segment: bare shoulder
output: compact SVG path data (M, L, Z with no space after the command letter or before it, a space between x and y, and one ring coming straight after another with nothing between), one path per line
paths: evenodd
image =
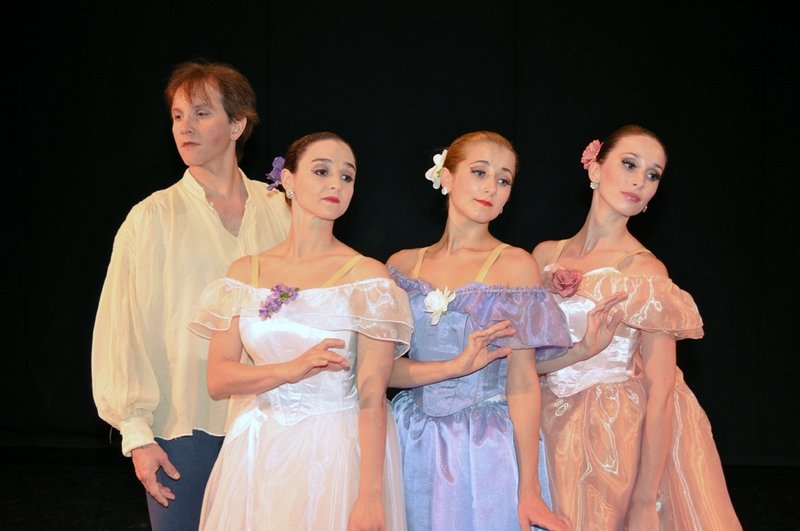
M252 257L249 255L245 255L231 263L227 271L227 277L230 278L245 282L249 282L251 277L252 265L251 261Z
M534 258L540 267L546 266L555 252L555 248L558 243L556 240L546 240L548 241L543 241L536 245L531 253Z
M503 259L515 264L522 266L525 266L535 262L531 253L520 247L510 246L503 250L501 255Z
M663 276L668 277L668 270L664 263L652 254L647 252L643 252L632 256L624 261L620 266L620 270L626 273L641 275Z
M386 263L402 273L407 274L410 272L416 263L419 249L403 249L391 255Z
M519 247L507 247L501 255L502 270L508 281L508 285L512 287L530 287L540 285L539 270L537 262L531 253Z
M373 278L390 278L389 272L386 266L378 260L373 258L364 256L355 266L352 271L352 280L355 281Z

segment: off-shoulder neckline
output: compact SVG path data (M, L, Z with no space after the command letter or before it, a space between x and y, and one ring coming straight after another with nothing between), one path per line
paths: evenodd
M579 270L575 268L571 268L563 265L557 262L554 262L546 265L546 267L558 266L562 268L579 271L583 277L585 277L606 271L612 272L625 277L632 278L665 279L671 282L671 278L667 276L655 274L637 273L630 273L624 272L615 267L610 265L597 267L584 271Z
M331 286L322 286L302 288L297 288L299 294L315 291L330 290L347 287L353 287L367 283L377 283L382 282L387 283L391 283L392 279L385 277L370 277L372 278L363 279L342 284L338 284ZM271 291L275 286L269 287L253 286L253 285L235 278L227 277L223 277L222 280L243 286L256 291Z
M526 287L518 286L514 287L499 285L492 285L477 281L471 281L450 291L457 294L477 289L490 290L526 291L533 290L545 289L540 286ZM436 288L430 283L420 278L412 278L390 265L386 265L390 272L394 275L402 277L405 281L418 284L423 288L422 291L426 293L434 291L442 288Z

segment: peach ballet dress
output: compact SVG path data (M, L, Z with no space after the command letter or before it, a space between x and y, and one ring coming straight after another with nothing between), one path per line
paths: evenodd
M555 296L569 321L572 340L579 341L585 333L587 312L601 299L619 291L627 292L629 297L620 305L625 315L609 347L593 357L542 377L542 409L541 426L554 511L568 515L577 530L622 530L639 466L643 422L647 400L642 378L641 331L668 333L678 339L703 337L702 320L692 297L666 277L631 275L618 271L617 264L584 272L577 294L570 297ZM672 444L662 481L657 504L662 530L705 530L735 531L742 528L732 505L708 418L676 366ZM557 261L565 244L561 241L544 275L561 267ZM627 256L648 250L641 249Z

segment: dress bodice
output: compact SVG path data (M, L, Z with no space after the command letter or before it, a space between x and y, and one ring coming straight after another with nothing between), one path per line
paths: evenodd
M239 315L239 330L244 347L255 365L282 363L294 359L327 337L344 340L345 347L335 351L349 360L350 369L338 371L324 371L295 383L286 383L256 396L258 407L284 425L291 425L309 416L356 407L358 402L355 373L359 334L395 343L395 357L402 355L408 348L411 334L411 318L405 294L390 279L379 278L326 288L301 289L295 298L265 320L259 314L260 303L270 294L270 289L253 287L236 280L225 278L211 284L200 298L189 326L202 335L210 335L210 331L227 329L233 317Z
M325 330L300 323L278 313L263 321L259 316L242 316L239 325L243 344L256 365L280 363L292 360L326 338L342 339L346 346L342 349L333 349L349 361L349 369L332 371L322 371L317 374L294 383L287 383L260 394L256 398L262 410L268 410L281 424L290 425L308 416L357 407L358 395L355 383L357 333L350 330Z
M596 302L614 293L622 291L628 293L628 298L619 305L624 317L609 346L595 356L549 374L546 378L549 388L558 396L569 396L598 383L608 383L625 381L638 373L639 358L637 354L640 348L642 332L661 332L671 335L677 339L702 337L703 331L700 315L691 296L676 286L669 278L661 276L625 274L613 267L602 267L583 273L578 292L570 297L554 296L567 317L572 341L579 341L586 332L588 311L594 308ZM556 263L548 265L546 270L552 271L561 267Z
M398 285L408 293L415 328L408 357L420 361L440 361L455 358L466 346L470 333L480 330L506 319L511 320L517 332L514 336L496 340L489 348L508 346L514 349L536 348L537 359L552 359L564 354L571 344L565 318L551 294L543 288L510 288L490 286L475 281L455 290L455 296L435 326L431 322L431 314L426 311L425 298L433 289L428 283L420 279L409 278L390 266L389 270ZM429 416L443 416L451 414L480 401L505 393L507 369L507 360L502 358L492 362L482 369L471 374L411 389L416 403Z
M663 411L661 427L650 424L649 390L644 381L642 348L650 333L677 339L703 337L702 320L692 297L680 289L665 275L632 274L621 265L634 255L650 252L643 248L633 249L617 259L615 263L575 275L573 271L558 273L565 268L558 260L568 240L561 240L542 274L543 284L561 293L575 293L566 297L555 296L569 320L573 340L581 339L587 326L587 314L601 300L615 293L624 292L628 296L615 306L622 314L622 320L609 346L595 356L546 376L542 386L541 435L554 510L569 517L576 529L623 529L630 510L649 439L656 438L669 449L657 473L660 477L655 502L658 521L653 523L653 529L687 529L742 530L727 492L721 464L707 417L676 366L670 407Z

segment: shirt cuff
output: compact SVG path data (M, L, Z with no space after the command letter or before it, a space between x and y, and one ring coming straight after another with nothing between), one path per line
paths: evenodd
M122 452L125 457L130 457L132 450L146 445L155 443L154 436L150 427L143 417L134 417L121 423L120 427L120 431L122 438Z

